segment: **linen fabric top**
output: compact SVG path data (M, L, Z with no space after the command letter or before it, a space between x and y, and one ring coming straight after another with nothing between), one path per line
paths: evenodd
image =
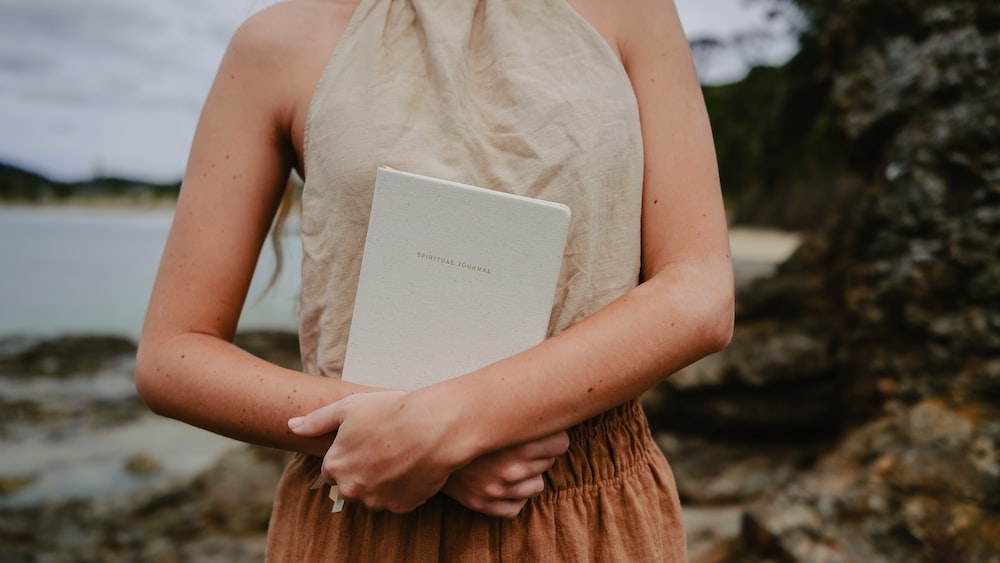
M636 285L640 266L640 220L643 165L637 103L624 67L604 39L564 0L479 1L475 0L365 0L360 3L321 78L308 111L305 134L305 181L302 206L303 265L300 304L300 334L304 371L338 378L341 374L372 199L376 169L379 165L566 204L572 209L572 220L549 328L550 336L581 320Z
M568 204L572 219L548 333L554 335L588 316L636 285L640 274L640 226L643 161L637 102L622 64L600 34L562 0L362 0L317 86L307 117L302 229L303 257L300 337L305 371L334 378L341 374L378 165ZM323 460L298 453L287 467L278 486L268 532L267 561L413 561L486 562L521 561L687 561L680 503L671 469L652 437L637 398L569 429L570 447L543 476L546 490L528 502L516 518L501 520L468 509L441 493L410 513L371 512L359 503L348 503L334 515L325 489L311 489Z

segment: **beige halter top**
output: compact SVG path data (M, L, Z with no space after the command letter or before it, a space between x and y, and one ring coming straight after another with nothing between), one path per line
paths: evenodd
M307 117L302 227L303 256L299 330L305 371L339 378L342 368L377 167L381 165L566 204L572 209L572 222L548 332L553 335L586 317L636 285L640 266L640 221L643 160L636 99L621 63L602 37L563 0L362 0L317 86Z

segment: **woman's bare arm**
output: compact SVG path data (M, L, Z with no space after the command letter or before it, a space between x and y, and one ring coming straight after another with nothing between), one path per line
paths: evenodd
M467 398L459 403L476 414L471 443L495 445L577 423L637 396L682 367L725 346L731 338L734 312L732 265L714 147L705 106L685 36L672 0L634 0L614 2L622 20L617 45L639 103L645 162L642 207L642 284L595 314L534 349L470 375L465 381L444 384L425 393L443 402L460 393Z
M490 366L498 375L481 374L484 395L499 393L513 375L518 382L511 386L520 396L499 407L513 410L510 423L482 430L491 444L498 434L505 438L545 431L548 425L574 424L636 396L684 366L727 345L731 337L733 324L733 288L732 265L714 145L701 91L685 37L672 0L635 0L613 3L622 20L616 43L639 103L645 162L642 208L642 284L596 314L507 364ZM435 392L448 393L446 385ZM530 397L548 397L544 402Z
M140 342L135 381L142 397L153 411L244 441L322 455L331 438L302 439L288 432L285 420L359 390L351 384L283 369L252 356L231 344L260 251L291 169L297 160L290 132L297 116L295 64L289 62L297 48L287 27L308 21L294 3L253 17L237 31L227 51L207 100L196 132L173 223L158 272Z

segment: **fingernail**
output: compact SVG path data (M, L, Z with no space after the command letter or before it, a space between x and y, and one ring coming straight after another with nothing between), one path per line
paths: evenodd
M294 430L298 428L302 425L304 421L304 417L296 417L288 420L288 425L290 429Z

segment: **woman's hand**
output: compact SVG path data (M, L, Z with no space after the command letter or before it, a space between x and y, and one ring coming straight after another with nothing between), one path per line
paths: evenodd
M334 441L324 457L321 477L329 484L337 483L339 495L345 500L361 502L371 510L388 510L395 513L405 513L414 510L441 489L452 472L469 461L456 457L450 443L454 435L447 421L447 409L436 408L414 399L416 395L398 390L356 394L289 421L289 426L296 435L314 437L337 432Z
M545 489L542 474L552 466L556 457L566 452L569 445L567 432L560 432L543 438L494 452L480 457L453 473L448 479L442 491L469 509L492 516L512 518L518 515L528 500L540 494Z

